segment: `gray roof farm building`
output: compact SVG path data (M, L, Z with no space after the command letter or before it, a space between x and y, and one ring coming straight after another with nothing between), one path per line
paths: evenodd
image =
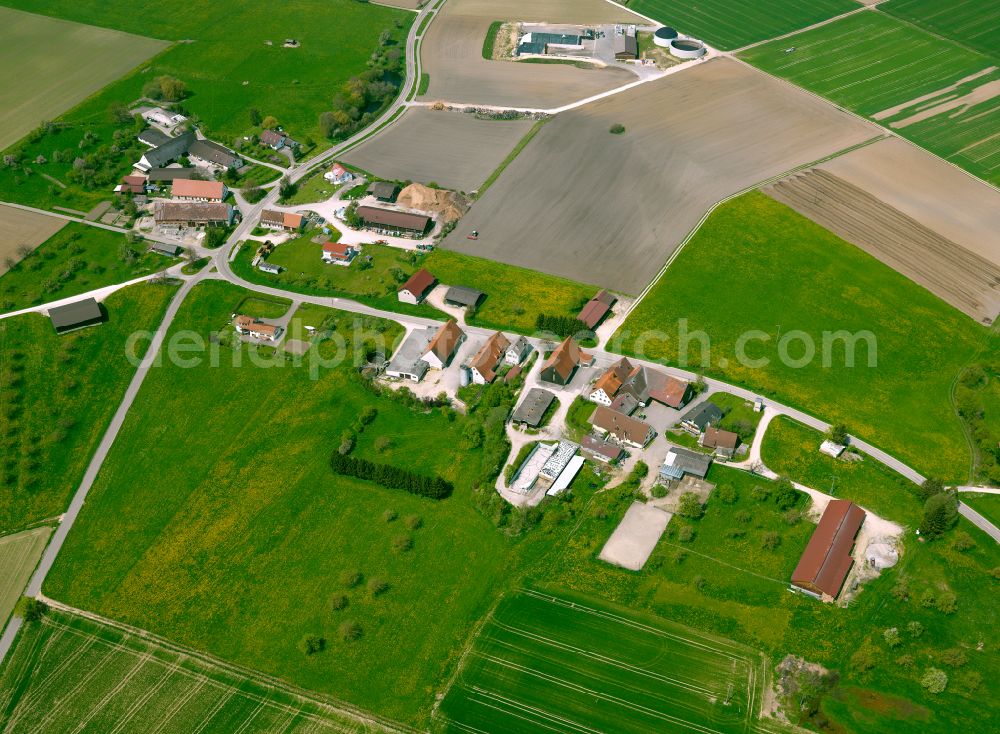
M694 406L681 417L681 423L689 427L695 428L699 431L704 431L709 425L718 423L723 417L722 410L712 402L706 402L702 404Z
M231 150L211 140L196 140L190 146L189 151L189 155L196 157L204 161L227 168L239 168L242 164L242 160Z
M390 182L378 181L369 185L366 191L368 194L373 196L380 201L390 202L394 202L399 191L399 187L394 183Z
M423 358L437 330L432 327L424 329L415 329L403 342L399 347L386 368L386 375L392 377L403 378L418 382L422 379L429 369L429 365Z
M181 249L179 245L160 242L153 242L149 248L150 251L169 256L176 256L180 253Z
M139 141L151 147L158 147L170 141L170 137L156 128L148 128L137 135Z
M194 226L209 224L231 224L233 219L233 209L229 204L214 202L188 202L162 201L156 203L154 207L154 219L157 224L176 224Z
M166 167L162 168L153 168L148 171L147 176L148 183L170 183L176 180L186 179L191 180L202 178L199 173L194 167Z
M710 456L679 447L673 447L669 450L664 463L660 469L660 474L666 478L679 480L688 475L705 478L712 461Z
M366 225L395 230L399 230L421 234L425 232L431 220L429 216L368 206L361 206L355 211Z
M187 132L147 151L136 165L140 170L147 171L154 168L162 167L187 153L196 141L195 132Z
M636 59L638 56L638 48L636 36L627 34L615 34L613 41L614 54L616 59L621 60Z
M792 585L818 595L824 594L834 598L838 595L853 563L851 552L855 538L865 519L865 511L848 500L832 500L827 506L798 564L792 574Z
M104 319L100 306L94 298L87 298L66 305L50 308L48 312L52 324L58 335L99 323Z
M469 287L459 286L452 286L447 291L444 297L445 302L453 305L473 307L478 305L485 294L481 291Z
M532 388L513 413L512 421L516 423L523 423L536 428L555 398L553 393L540 388Z

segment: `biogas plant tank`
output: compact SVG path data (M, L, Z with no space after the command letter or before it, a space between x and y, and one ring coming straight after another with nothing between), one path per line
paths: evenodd
M669 49L671 55L683 59L695 59L704 56L706 52L706 48L702 42L694 39L675 39L670 42Z
M677 31L670 27L663 26L654 32L653 39L655 45L665 48L669 48L670 42L678 37Z

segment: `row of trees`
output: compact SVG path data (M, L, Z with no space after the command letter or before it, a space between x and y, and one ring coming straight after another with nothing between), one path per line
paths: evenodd
M574 336L582 332L590 333L591 331L584 323L575 317L552 315L541 313L536 317L536 329L540 332L549 332L557 335L561 337Z
M439 476L432 477L415 473L407 469L385 464L377 463L336 452L331 456L331 467L335 473L375 482L384 487L406 491L417 495L435 499L442 499L450 496L454 488L451 483Z

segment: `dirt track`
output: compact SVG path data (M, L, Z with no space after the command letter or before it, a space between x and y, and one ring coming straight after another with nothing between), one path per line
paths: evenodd
M712 204L749 186L873 137L878 129L814 97L737 62L721 58L690 67L683 72L556 116L539 132L445 241L445 247L635 294L641 291ZM626 125L625 135L611 135L608 128L616 122ZM472 228L481 231L478 242L465 239Z
M970 316L981 321L992 322L1000 311L1000 267L953 242L885 203L875 196L825 170L813 169L763 189L771 196L862 249Z
M34 248L58 232L68 222L57 218L0 205L0 275L7 272L6 259L20 260L21 256L17 254L17 250L22 244Z
M425 108L409 108L400 120L383 132L344 156L344 160L384 178L417 181L423 183L435 182L443 187L468 192L478 188L534 124L532 120L499 121L478 119L473 115L455 111L435 111Z
M603 0L454 0L449 0L432 23L421 45L422 69L431 77L428 90L421 100L537 108L557 107L634 81L638 78L627 70L606 68L583 69L564 65L519 64L508 61L489 61L482 58L483 43L491 23L498 20L562 23L592 23L637 20L635 16Z

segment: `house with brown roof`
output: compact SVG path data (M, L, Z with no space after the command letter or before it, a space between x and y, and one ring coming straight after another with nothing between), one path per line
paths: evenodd
M262 131L259 137L260 143L269 147L274 150L278 150L285 146L287 137L283 132L267 129Z
M699 442L702 447L713 449L715 455L724 459L731 459L735 453L740 441L739 437L736 433L718 428L714 426L709 426L702 435Z
M331 263L345 266L349 266L360 251L357 246L339 242L328 242L323 245L322 252L322 260L326 263Z
M567 337L552 353L541 368L540 379L544 381L563 386L569 384L573 376L580 365L590 365L593 360L592 356L582 351L579 346L571 337Z
M154 210L154 220L157 225L162 226L196 227L207 226L227 226L233 223L234 211L230 204L213 202L184 202L160 201L155 203Z
M297 232L302 230L305 219L301 214L264 209L261 213L260 222L260 226L271 229L292 232Z
M795 587L817 597L832 600L837 597L853 564L852 551L856 537L865 519L865 511L849 500L830 500L798 564L792 574L791 583Z
M631 395L641 406L646 406L652 400L676 409L683 407L693 396L693 387L686 381L675 378L657 370L649 369L641 365L634 365L626 358L622 358L611 366L594 384L589 395L590 400L598 404L610 406L615 398L623 394Z
M606 406L598 405L589 420L595 429L623 445L638 448L643 448L652 440L656 433L653 427L641 420L617 412Z
M346 183L350 181L354 178L352 173L339 163L335 163L328 172L324 173L324 179L331 183L340 184Z
M587 328L593 330L604 318L617 300L614 295L605 290L601 290L585 305L577 317L579 321L585 324Z
M359 206L355 211L361 222L363 228L384 235L417 238L422 236L427 231L432 219L427 215L413 213L370 206Z
M172 198L184 201L205 202L222 202L228 194L228 189L222 181L216 181L189 179L178 179L173 182L171 189Z
M423 357L430 367L436 369L442 369L448 365L457 350L466 339L466 335L453 318L441 326L428 345L427 350Z
M127 175L122 178L122 182L115 187L114 193L128 193L137 196L144 195L147 191L147 178L143 175Z
M477 384L489 384L495 379L498 366L503 362L506 351L510 345L510 341L503 333L498 331L489 338L470 361L469 366L473 382Z
M631 376L634 368L626 357L616 362L596 380L591 389L589 397L591 401L609 407L622 386Z
M588 435L583 437L581 444L582 450L597 460L606 463L615 463L621 459L625 452L619 444L603 439Z
M423 268L421 268L408 279L398 290L397 295L400 302L416 305L423 301L433 288L436 283L436 279L430 272Z
M233 321L234 327L239 334L249 336L264 341L276 341L280 338L282 331L282 327L264 323L258 319L245 315L237 315Z

